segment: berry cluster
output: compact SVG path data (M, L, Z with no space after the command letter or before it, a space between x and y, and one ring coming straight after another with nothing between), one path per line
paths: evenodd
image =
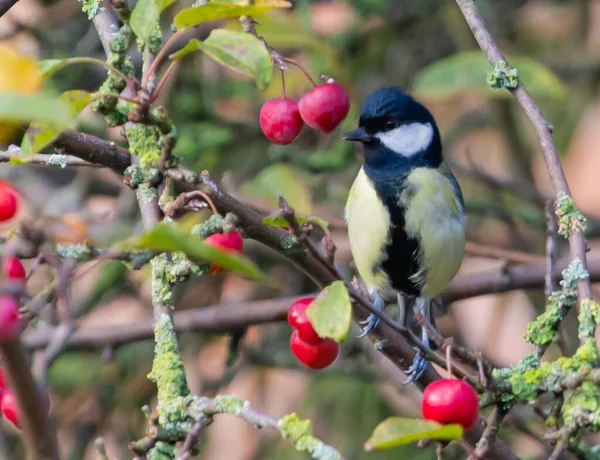
M5 377L3 369L0 367L0 407L3 415L17 428L21 428L21 412L17 402L16 396L12 390L8 386ZM47 414L50 408L50 398L48 393L44 390L43 394L46 405Z
M213 247L226 251L236 253L242 253L244 247L243 238L237 230L235 230L228 233L215 233L209 236L205 239L205 243ZM227 271L212 261L208 274L213 274L222 273Z
M19 305L18 300L13 296L4 294L0 296L0 341L6 342L11 340L20 332L19 311ZM14 217L17 211L17 197L15 191L11 185L5 182L0 180L0 222L6 221ZM26 280L26 272L21 262L17 257L11 256L7 256L2 259L1 273L4 278L12 283L24 284Z
M424 390L421 409L423 418L427 420L435 421L441 424L461 424L466 431L472 427L478 416L478 399L477 394L471 385L462 380L456 379L443 379L430 383Z
M306 316L306 310L310 304L314 301L315 297L305 297L293 303L288 312L288 321L293 330L290 341L290 348L299 361L311 369L322 369L332 364L338 356L339 351L339 347L338 343L331 339L324 339L319 337Z
M298 137L305 123L313 129L326 133L332 132L347 115L350 107L349 98L344 88L331 79L316 86L302 96L299 102L285 97L268 100L262 107L260 113L260 125L263 132L270 141L282 145L290 144Z

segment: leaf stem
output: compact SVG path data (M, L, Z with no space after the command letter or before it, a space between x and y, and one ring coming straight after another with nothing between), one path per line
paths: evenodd
M79 63L88 63L97 64L103 67L108 71L112 72L129 84L135 81L135 79L127 76L117 68L99 59L94 58L90 57L76 57L63 60L67 65Z
M172 61L154 90L150 99L149 102L151 104L157 99L170 74L174 71L176 67L179 63L179 61Z
M176 40L181 36L183 32L189 30L186 28L178 31L173 34L165 43L156 56L142 80L142 86L146 86L152 74L153 74L175 40Z

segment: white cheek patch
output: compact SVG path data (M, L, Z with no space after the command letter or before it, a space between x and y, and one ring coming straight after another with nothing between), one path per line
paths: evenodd
M409 157L427 149L430 145L434 135L434 131L431 123L410 123L399 127L393 130L376 134L384 146L402 156Z

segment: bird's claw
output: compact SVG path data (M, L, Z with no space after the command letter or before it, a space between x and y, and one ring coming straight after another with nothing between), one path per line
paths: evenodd
M418 348L414 348L417 353L414 358L413 362L406 372L405 372L408 378L403 382L401 382L402 385L406 385L412 382L418 380L422 376L425 371L427 367L428 363L424 355Z
M360 338L364 337L376 327L379 322L379 320L377 316L373 314L370 314L367 318L366 320L360 321L360 324L364 324L365 326L362 330L362 332L356 337Z

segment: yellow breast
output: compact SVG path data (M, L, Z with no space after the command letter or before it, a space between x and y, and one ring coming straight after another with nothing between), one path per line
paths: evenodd
M434 298L448 285L459 269L464 254L465 238L465 220L462 206L456 197L454 188L447 176L449 171L445 165L438 169L417 168L410 173L406 180L406 187L400 197L400 202L405 208L405 230L409 237L417 238L421 248L419 256L421 269L411 277L421 287L422 295L430 299Z
M386 208L378 196L371 182L361 168L351 188L345 210L345 216L348 226L349 241L354 260L359 274L366 286L370 290L377 290L389 287L391 282L385 273L374 268L378 266L384 256L383 251L389 240L390 216Z

